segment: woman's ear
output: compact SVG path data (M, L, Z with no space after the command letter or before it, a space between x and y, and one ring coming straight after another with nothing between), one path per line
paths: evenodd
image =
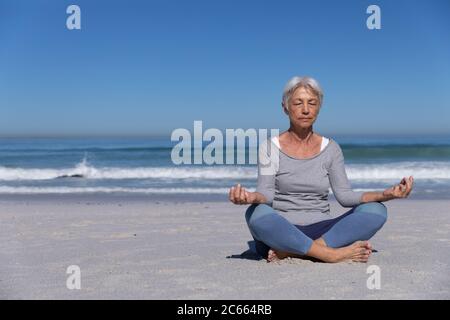
M283 110L286 115L289 115L289 113L286 107L284 102L282 102L282 106Z

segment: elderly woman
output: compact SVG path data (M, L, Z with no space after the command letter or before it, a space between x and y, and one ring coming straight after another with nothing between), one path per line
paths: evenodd
M362 262L367 262L372 252L372 247L368 240L385 224L387 217L387 209L382 202L397 198L406 198L413 188L413 176L403 178L400 183L380 192L357 192L352 190L345 171L343 153L337 142L313 132L313 125L317 118L323 101L323 93L317 81L308 77L294 77L286 85L282 100L282 106L290 121L290 128L278 136L261 144L259 150L257 187L255 192L250 192L238 184L230 189L229 200L235 204L251 204L244 215L251 234L255 241L257 252L269 262L289 257L310 257L326 262L339 262L347 260ZM331 218L328 200L328 193L330 185L338 202L343 206L352 208L336 218Z

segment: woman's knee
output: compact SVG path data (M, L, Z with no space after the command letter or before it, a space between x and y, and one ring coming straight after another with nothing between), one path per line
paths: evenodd
M380 228L384 225L387 220L387 209L385 205L383 203L379 202L367 202L369 203L365 203L358 206L357 211L358 212L367 216L368 217L370 217L370 222L375 225L373 226L379 229Z
M385 205L383 203L379 202L369 202L358 205L355 209L355 211L362 211L364 212L378 214L382 216L387 217L387 209Z
M246 221L249 226L253 225L256 220L261 217L271 213L273 211L272 207L266 204L252 204L252 205L248 207L245 213L245 217Z

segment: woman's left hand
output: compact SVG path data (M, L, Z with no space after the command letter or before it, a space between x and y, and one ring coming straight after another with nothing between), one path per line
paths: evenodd
M385 190L384 189L383 195L386 196L393 198L407 198L410 193L413 187L413 185L414 181L412 175L408 178L404 177L399 184Z

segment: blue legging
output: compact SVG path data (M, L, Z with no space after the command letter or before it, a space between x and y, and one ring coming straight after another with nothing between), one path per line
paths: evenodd
M255 241L256 249L261 256L266 258L270 248L281 251L303 255L308 252L314 240L322 237L328 246L334 248L342 247L350 244L358 240L368 240L383 226L387 218L387 210L385 205L380 202L368 202L356 206L351 209L339 217L304 226L294 225L268 205L264 204L253 204L246 210L245 217L251 234Z

